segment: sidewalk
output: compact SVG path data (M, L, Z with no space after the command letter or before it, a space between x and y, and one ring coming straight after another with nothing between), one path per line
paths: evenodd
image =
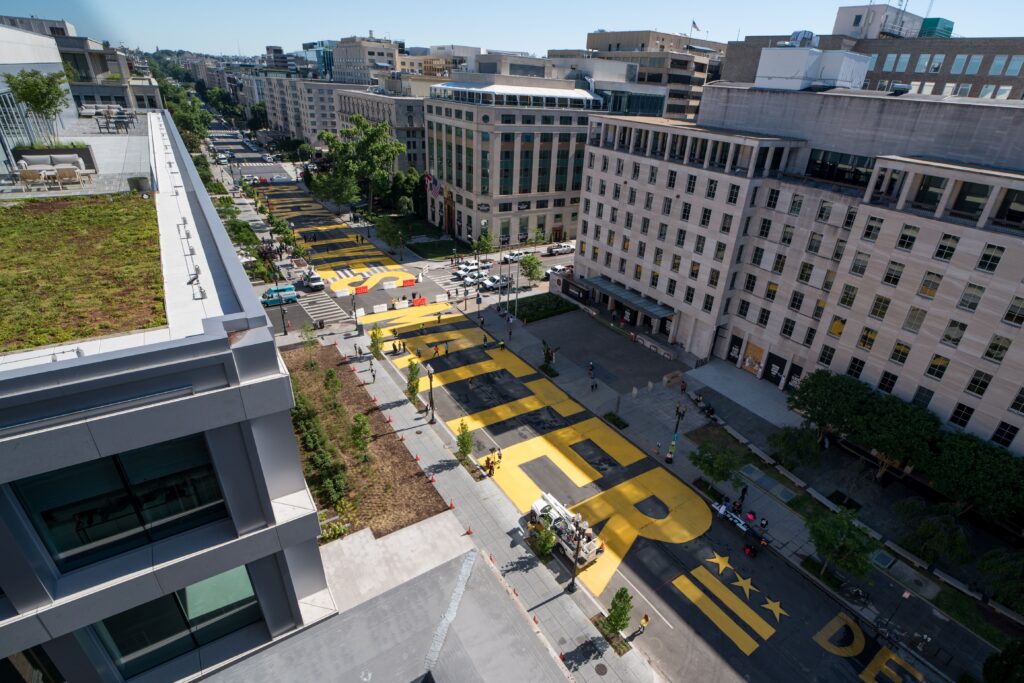
M847 610L862 620L872 634L876 620L893 618L892 625L907 633L906 643L914 632L927 634L934 640L924 653L928 659L909 647L891 644L906 660L931 675L948 680L952 664L980 678L981 666L993 647L933 607L926 598L932 598L939 588L916 570L884 552L875 556L876 562L891 563L888 573L876 568L866 580L850 581L870 592L870 603L866 608L846 603ZM673 464L665 466L687 484L702 476L686 457L697 446L683 435L709 423L688 396L683 397L676 384L637 387L635 399L630 391L621 395L601 379L601 363L614 363L614 358L596 358L598 389L591 392L587 369L558 353L555 364L559 375L551 380L598 416L614 411L630 425L621 431L652 457L663 463L665 452L672 437L676 403L681 400L687 412L680 426L680 438ZM800 494L802 489L766 464L745 466L740 472L748 490L743 509L769 521L766 533L772 548L811 580L818 581L799 565L802 559L816 553L803 517L785 503ZM744 433L729 429L741 442L765 450L767 433L779 427L716 391L714 403L718 417L744 418L736 423ZM542 342L533 335L531 327L516 323L509 338L507 322L490 307L483 314L485 329L501 338L520 357L537 367L543 362ZM721 369L708 365L686 374L689 394L705 389L702 381L690 380L693 376L711 380L721 387ZM741 493L725 481L714 486L734 501ZM785 424L799 424L794 415L773 415L779 409L773 405L766 410ZM636 345L636 354L654 354ZM913 595L909 600L902 597L908 588ZM744 424L753 431L748 440ZM756 393L757 384L746 388ZM756 397L748 397L744 402L756 401Z
M454 437L440 420L434 426L410 404L403 393L404 379L390 363L377 363L376 368L384 367L387 371L378 373L376 383L366 386L392 422L395 431L403 434L409 451L418 456L425 473L435 476L437 489L444 499L453 502L455 515L485 556L499 568L506 582L517 592L519 601L531 618L536 618L537 629L555 653L564 654L564 663L577 681L656 681L656 675L636 648L621 657L615 655L588 618L600 609L584 589L573 596L566 594L549 569L538 560L523 542L519 513L492 480L475 481L453 456ZM349 353L355 343L366 349L370 343L367 335L347 337L339 342L339 352ZM369 377L369 355L352 362L361 377Z

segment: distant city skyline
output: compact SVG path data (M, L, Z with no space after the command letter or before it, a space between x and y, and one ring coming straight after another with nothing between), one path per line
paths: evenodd
M157 47L227 55L254 55L263 53L265 45L280 45L287 52L299 51L302 42L368 34L404 40L409 47L456 43L502 50L521 50L543 56L549 48L584 48L587 33L598 29L615 30L653 29L686 34L694 21L700 29L693 36L724 42L748 35L787 34L804 28L821 34L831 33L836 7L859 3L798 0L769 4L758 0L739 0L729 3L695 3L686 9L671 11L663 0L639 0L629 3L595 0L583 6L527 0L517 3L515 14L503 12L488 16L484 5L466 0L451 0L440 10L424 12L425 4L400 1L390 4L391 13L383 13L374 5L317 4L312 12L304 6L291 13L282 3L259 0L242 3L216 3L180 0L172 5L124 0L41 0L28 7L23 0L0 0L1 14L69 20L83 35L149 51ZM985 0L969 4L949 0L933 0L930 14L955 21L955 34L976 37L1020 35L1024 26L1024 6L1010 0ZM928 0L909 0L906 10L919 15L928 13Z

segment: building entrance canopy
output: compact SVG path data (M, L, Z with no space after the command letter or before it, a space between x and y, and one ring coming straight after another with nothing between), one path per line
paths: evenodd
M614 282L603 276L585 279L585 283L590 286L620 301L625 305L638 311L649 317L658 319L671 317L674 313L674 309L670 308Z

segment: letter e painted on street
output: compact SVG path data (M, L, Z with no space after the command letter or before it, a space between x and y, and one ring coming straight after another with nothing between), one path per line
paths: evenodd
M922 682L924 681L924 676L904 660L887 648L882 647L858 678L865 683L902 683L907 679L889 666L890 662L896 665L916 680ZM879 678L879 674L884 674L883 678Z

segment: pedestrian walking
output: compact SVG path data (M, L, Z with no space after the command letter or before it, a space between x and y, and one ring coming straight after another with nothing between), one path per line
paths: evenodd
M505 342L504 340L500 340L499 343L499 350L502 350L502 352L505 348Z
M502 460L502 449L499 447L497 451L497 459L499 468Z
M760 521L760 526L762 530L766 530L768 525L768 522L766 518L762 517Z
M748 486L744 485L741 490L740 495L740 499L741 501L745 500L748 490Z
M444 353L446 357L449 353L449 342L445 340L444 345Z
M754 511L750 510L752 511L748 511L746 517L749 522L753 522L757 517Z
M439 325L441 321L442 316L441 312L438 312L437 315L437 324Z
M637 630L637 635L643 634L650 621L650 615L644 614L640 621L639 626Z
M438 345L434 345L433 350L433 356L431 357L435 358L439 356L440 350L440 346Z
M371 373L371 383L375 383L376 374L374 369L371 367L370 371Z
M655 444L656 445L654 449L654 457L658 459L661 450L661 446L660 441Z

